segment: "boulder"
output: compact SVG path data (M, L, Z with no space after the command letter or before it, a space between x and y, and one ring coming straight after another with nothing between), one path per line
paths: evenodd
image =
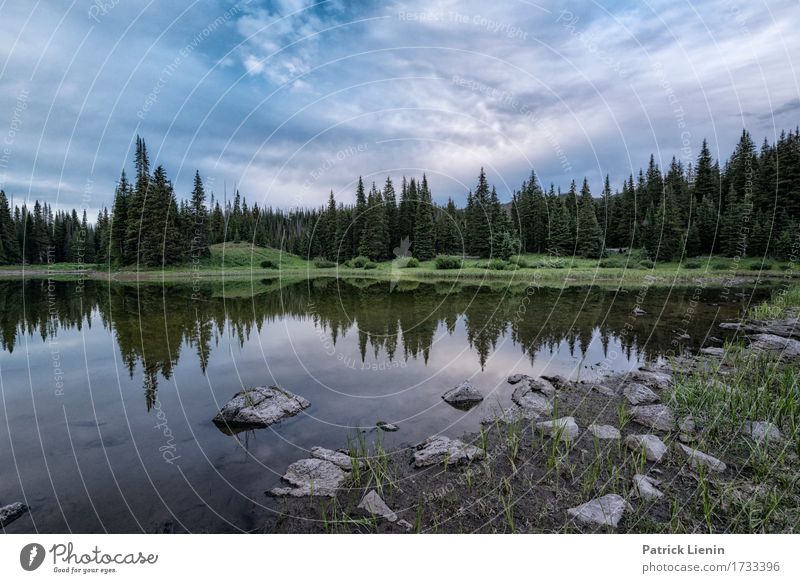
M552 406L549 400L541 394L533 390L532 384L526 382L518 386L514 391L512 395L512 401L521 408L521 413L524 418L531 419L550 414L552 410Z
M657 389L662 390L668 389L672 383L672 374L667 372L651 370L643 370L641 369L632 376L633 380Z
M624 498L616 494L609 494L585 503L581 505L567 510L568 514L578 521L585 524L592 525L608 526L615 528L623 516L628 505Z
M621 435L618 429L610 425L604 425L592 424L588 427L588 431L596 438L602 440L613 440L620 439Z
M397 513L393 512L374 489L365 494L358 506L358 508L363 510L371 515L386 519L390 522L396 522L398 519Z
M660 481L642 474L635 474L633 477L633 482L634 490L639 497L644 500L655 500L663 497L664 493L656 488Z
M666 445L657 436L650 434L642 435L628 435L625 440L625 445L630 449L637 452L644 451L645 457L648 461L655 462L661 461L666 454L668 449Z
M612 398L616 396L616 392L614 389L602 384L594 384L591 386L591 390L596 392L606 397Z
M724 349L720 347L707 347L700 350L700 353L703 355L712 357L717 358L722 358L725 353Z
M518 383L524 380L532 378L527 375L523 374L513 374L509 376L508 375L507 381L508 383L513 385Z
M780 336L773 334L764 333L749 337L750 341L749 350L751 351L775 354L786 359L795 359L800 357L800 341L790 338Z
M444 463L451 465L456 465L483 458L486 454L483 449L465 443L459 440L436 435L429 437L422 443L416 446L413 456L413 465L419 468Z
M332 497L336 495L338 489L343 486L349 474L336 464L322 459L311 458L298 460L290 465L282 478L294 487L280 487L274 488L269 492L274 496L291 496L295 497L314 496L323 496Z
M701 466L710 471L717 472L724 472L727 468L726 464L715 457L692 448L680 443L676 443L675 445L678 452L682 454L688 461L692 468L697 469Z
M232 429L241 428L265 427L277 422L286 417L294 415L311 405L309 401L286 390L276 386L266 386L242 390L238 393L228 402L222 408L213 420L219 426Z
M319 446L315 446L311 448L310 452L313 458L324 460L332 463L344 470L351 471L356 460L345 453L323 448ZM358 461L359 467L363 467L364 463L362 461Z
M644 405L632 407L630 411L631 418L636 422L647 427L657 430L664 431L669 431L673 429L675 425L675 419L674 414L668 406L660 404L654 405Z
M550 421L536 423L536 428L544 431L554 438L573 441L579 436L580 430L573 417L564 417Z
M724 329L740 331L751 333L762 333L791 338L800 338L800 326L798 326L798 318L794 317L790 318L768 321L753 320L746 322L720 323L720 327Z
M394 432L399 430L399 427L395 424L390 423L383 421L379 421L376 423L376 427L381 430L387 432Z
M638 383L629 383L624 386L623 393L626 399L633 405L651 404L659 401L659 396L647 387Z
M483 400L483 396L470 381L464 381L456 387L446 392L442 397L448 404L460 409L468 409L474 406Z
M682 433L693 434L696 430L696 423L693 417L694 416L690 414L681 418L678 424L678 428Z
M29 508L24 504L19 502L15 502L10 504L0 507L0 527L4 527L17 519L27 512Z
M744 434L759 442L764 441L778 441L782 439L782 436L779 428L773 423L765 421L753 421L744 424L742 430Z

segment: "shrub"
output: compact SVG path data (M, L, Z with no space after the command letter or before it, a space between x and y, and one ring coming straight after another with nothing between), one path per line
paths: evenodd
M748 267L749 270L756 271L768 271L772 269L773 265L767 262L762 263L760 262L752 262Z
M522 257L517 255L509 258L509 263L513 264L520 268L526 268L531 265Z
M336 263L328 260L322 257L318 257L313 260L314 266L318 268L331 268L336 266Z
M502 259L491 259L488 263L488 268L492 270L504 270L508 267L508 263Z
M435 258L435 263L436 269L442 270L451 269L460 269L462 266L462 261L460 257L440 255Z
M729 268L729 263L725 261L717 261L711 264L711 268L714 270L725 270Z
M702 262L698 260L689 260L683 263L683 267L687 269L698 269L702 267Z
M279 265L275 262L271 260L263 260L260 264L261 268L266 269L278 269Z
M378 266L378 264L371 261L366 261L368 262L364 264L363 268L366 270L376 269Z
M644 268L649 269L650 269L654 268L655 264L652 260L646 259L639 261L639 265Z
M620 260L616 259L604 259L599 262L599 267L604 268L621 268L624 264Z
M411 257L406 261L404 265L401 266L404 268L416 268L420 266L420 262L417 258Z
M359 268L364 268L370 261L368 257L363 256L359 256L352 259L351 262L352 267Z
M557 258L550 258L541 260L536 262L532 267L539 268L561 269L566 267L566 262L564 259L556 257Z

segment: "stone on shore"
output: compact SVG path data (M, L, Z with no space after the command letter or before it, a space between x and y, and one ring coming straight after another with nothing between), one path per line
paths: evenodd
M282 388L276 386L264 387L246 389L238 392L231 400L227 402L213 419L215 423L222 426L243 427L265 427L277 422L286 417L294 415L311 405L309 401Z
M634 490L639 497L644 500L655 500L663 497L664 494L656 487L660 482L660 481L642 474L635 474L633 477Z
M383 421L379 421L376 423L376 427L381 430L387 432L394 432L399 430L399 427L395 424Z
M322 459L310 458L296 461L289 466L282 479L292 485L292 487L280 487L274 488L269 492L274 496L290 496L294 497L315 496L323 496L332 497L336 495L338 489L343 486L349 474L339 466L329 461Z
M10 504L0 507L0 527L4 527L17 519L27 512L29 508L24 504L19 502L15 502Z
M765 421L754 421L745 423L742 429L744 434L758 442L767 441L778 441L782 439L782 436L779 428L773 423Z
M383 499L382 499L374 489L365 494L358 506L358 508L363 510L371 515L386 519L390 522L396 522L398 518L397 514L390 509Z
M712 357L717 358L722 358L725 353L724 349L720 347L707 347L700 350L700 353L703 355Z
M646 386L638 383L627 383L623 389L623 393L628 402L634 405L652 404L659 401L659 396Z
M530 378L528 375L522 374L516 373L518 374L513 374L509 376L508 375L507 381L508 383L513 385Z
M483 396L470 381L465 381L454 388L446 392L442 397L448 404L460 409L468 409L474 406L483 400Z
M794 317L778 320L772 320L768 322L756 320L745 322L721 323L719 328L741 331L749 333L765 333L790 338L800 338L800 324L797 317Z
M591 386L591 390L596 392L606 397L612 398L616 396L616 392L614 389L602 384L594 384Z
M717 472L724 472L727 468L726 464L715 457L692 448L680 443L676 443L676 447L679 453L682 453L687 459L692 468L697 469L701 466L710 471Z
M596 438L602 440L611 440L620 439L621 435L619 430L613 426L607 425L592 424L588 427L588 431Z
M780 336L773 334L764 333L749 337L751 342L749 346L750 351L779 354L783 359L795 359L800 357L800 341L790 338Z
M313 458L324 460L332 463L344 470L348 471L352 470L354 462L357 462L352 457L345 453L327 449L319 446L315 446L311 448L310 452ZM359 467L363 467L364 463L358 460Z
M625 440L625 444L628 448L637 452L644 451L645 457L648 461L655 462L661 461L668 451L667 447L659 437L651 434L645 434L643 435L628 435Z
M549 415L552 410L552 406L549 400L543 395L533 390L531 383L523 383L516 388L512 395L512 401L521 408L522 416L527 419L533 419L545 415Z
M573 441L580 435L580 430L573 417L564 417L550 421L536 423L537 428L550 434L550 437Z
M609 494L585 503L581 505L567 510L568 514L583 524L606 526L616 528L623 516L628 505L624 498L616 494Z
M632 407L630 411L631 418L636 422L652 429L663 431L671 431L675 426L675 417L673 411L667 406L660 403L655 405L644 405Z
M661 390L668 389L672 383L672 375L666 372L662 372L650 370L643 370L641 369L633 375L632 379L648 386Z
M449 465L457 465L484 458L486 452L482 449L465 443L460 440L437 435L429 437L422 443L417 445L413 457L413 464L416 468L445 463Z

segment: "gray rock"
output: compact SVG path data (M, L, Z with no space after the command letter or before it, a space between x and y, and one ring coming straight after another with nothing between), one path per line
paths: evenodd
M348 471L352 470L355 460L348 455L348 454L320 447L319 445L311 448L310 452L312 457L330 462L336 465L342 469ZM359 461L359 467L363 467L363 462Z
M749 346L749 350L759 352L777 354L786 359L794 359L800 357L800 341L772 334L763 333L750 337L751 342Z
M422 467L445 463L449 465L456 465L483 458L486 454L483 449L465 443L457 439L453 439L442 436L431 436L422 443L417 445L413 457L413 466Z
M483 400L483 396L470 381L464 381L456 387L446 392L442 397L448 404L461 409L468 409L474 406Z
M537 380L543 380L547 382L551 387L565 390L569 390L572 386L572 383L567 379L561 375L554 375L550 376L542 377ZM540 390L540 392L546 392L545 390L539 389L534 390Z
M665 495L655 487L660 483L660 481L642 474L635 474L633 477L634 490L639 497L644 500L655 500L663 497Z
M617 527L628 505L624 498L616 494L609 494L593 500L592 500L581 505L567 510L568 514L578 521L585 524Z
M363 510L373 516L377 516L385 519L391 522L396 522L398 518L397 514L390 509L374 489L365 494L358 506L358 508Z
M274 496L291 496L295 497L312 496L325 496L332 497L336 495L338 489L343 486L349 474L336 464L322 459L311 458L298 460L290 465L282 478L294 487L280 487L272 489L270 493Z
M548 380L543 378L533 379L532 378L527 381L531 389L544 395L550 397L556 396L556 386L562 388L566 386L566 383L558 383L555 385Z
M775 335L790 338L800 338L800 326L798 326L798 318L792 317L780 320L766 321L753 320L746 322L723 323L719 326L724 329L735 330L750 333L762 333Z
M637 317L642 316L647 314L647 312L639 307L637 306L632 310L632 314Z
M754 421L745 423L742 429L744 434L759 442L764 441L778 441L782 439L782 436L779 428L773 423L765 421Z
M629 383L624 386L623 393L626 399L633 405L651 404L659 401L659 396L644 385L637 383Z
M727 468L726 464L715 457L692 448L680 443L676 443L675 445L678 452L684 455L694 469L697 469L701 466L710 471L717 472L724 472Z
M537 428L550 434L550 437L573 441L580 435L580 430L573 417L564 417L549 421L536 423Z
M630 449L637 452L644 451L645 457L648 461L657 462L661 461L666 454L668 450L667 446L656 436L649 433L644 435L628 435L625 440L625 445Z
M650 387L654 387L660 390L668 389L672 383L672 374L663 371L645 370L641 369L633 375L633 380L637 381Z
M491 425L497 423L498 421L508 423L516 421L523 417L521 408L515 405L513 405L504 409L495 408L481 420L481 425Z
M28 508L25 504L18 502L14 502L14 503L0 507L0 527L4 527L17 519L27 512Z
M275 386L246 389L236 394L229 402L225 404L212 421L221 426L231 426L234 431L236 427L265 427L277 422L286 417L294 415L311 405L308 400Z
M704 355L709 356L716 358L722 358L725 353L724 349L720 347L707 347L700 350L700 353Z
M660 404L654 405L633 406L630 411L631 418L638 423L650 428L662 431L669 431L673 429L675 425L675 418L673 412L667 405Z
M620 439L621 435L619 430L611 425L604 425L592 424L588 427L588 431L595 437L602 440L611 440Z
M602 395L610 398L616 396L616 392L614 389L602 384L592 384L591 390L596 392Z
M526 382L518 386L514 391L512 395L512 401L521 408L522 416L527 419L533 419L545 415L549 415L552 410L552 406L549 400L541 394L533 390L531 383Z
M681 418L678 424L678 429L683 433L691 435L696 431L696 424L692 415L690 414Z
M510 384L516 384L524 380L532 378L527 375L523 374L512 374L507 378L507 382Z
M382 421L378 421L376 424L377 428L383 431L390 432L394 432L399 430L399 427L395 424L390 423Z

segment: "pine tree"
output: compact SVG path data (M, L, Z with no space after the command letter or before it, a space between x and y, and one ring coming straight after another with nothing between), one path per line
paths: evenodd
M131 188L123 169L116 190L112 207L111 224L109 225L108 256L112 263L118 265L124 265L132 262L132 255L127 248L129 221L128 212L131 196Z
M470 254L482 257L489 257L491 253L492 236L490 223L491 209L491 197L488 183L483 167L479 175L477 189L468 200L468 210L466 218L466 226L467 244Z
M22 258L18 240L16 236L16 228L11 213L9 202L4 191L0 189L0 263L5 264L16 264L20 262Z
M208 215L205 203L205 193L203 184L198 170L195 175L193 189L191 197L191 203L188 209L189 229L188 227L189 241L189 252L192 259L210 257L208 229Z
M603 250L603 234L596 217L594 205L587 179L584 178L578 208L576 240L576 252L581 255L588 258L597 258L601 257Z
M428 187L426 179L424 175L418 194L419 198L417 205L414 224L415 228L412 248L413 256L421 261L430 260L435 256L435 237L434 210L431 193Z
M364 219L358 251L359 255L367 257L373 260L378 260L382 259L385 251L385 228L384 207L381 195L377 190L376 186L373 182L366 204L366 208L364 212Z

